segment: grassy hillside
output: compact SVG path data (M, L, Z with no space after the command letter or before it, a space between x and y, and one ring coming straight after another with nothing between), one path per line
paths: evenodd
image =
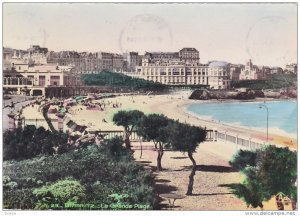
M155 90L159 91L167 89L167 86L162 84L151 81L144 80L144 79L135 78L122 74L105 71L98 74L86 74L82 75L82 80L85 85L107 86L119 87L126 88L132 90L151 90L155 91Z
M232 81L231 83L231 87L236 88L248 88L257 90L266 89L277 89L291 87L297 87L297 77L296 75L286 74L275 74L270 76L267 80L250 80Z

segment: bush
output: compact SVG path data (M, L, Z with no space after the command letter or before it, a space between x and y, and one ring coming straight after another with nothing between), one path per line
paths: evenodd
M6 209L34 209L36 200L32 193L32 190L30 189L25 188L19 189L15 188L13 189L3 188L3 208Z
M242 170L248 166L255 166L256 164L257 153L252 151L246 150L239 150L239 151L233 158L229 163L232 167L238 170Z
M112 194L127 194L126 202L129 204L138 204L149 205L151 209L156 209L158 203L156 193L154 189L154 178L150 171L146 171L143 167L132 160L131 153L124 150L124 147L120 147L120 142L119 138L113 138L101 146L91 145L86 148L73 150L63 154L45 156L19 161L4 161L3 173L5 176L5 182L11 181L18 183L17 188L11 189L7 189L3 196L7 204L7 208L11 209L20 208L19 205L26 209L47 209L52 208L51 203L58 200L68 203L68 199L63 198L68 192L72 191L66 188L80 188L81 193L83 187L85 196L80 196L80 204L93 204L92 209L101 209L100 204L110 204L115 201L109 196ZM22 200L18 197L21 190L26 190L26 194L29 204L23 205ZM77 207L77 209L89 209L88 205L81 207ZM69 181L75 181L72 187ZM74 197L74 194L66 197ZM21 171L26 169L26 172Z
M106 140L105 145L104 143L102 147L107 151L108 155L109 153L112 157L119 158L121 156L127 155L128 153L126 148L124 147L123 146L123 139L120 137L113 137L112 139Z
M32 125L28 125L23 128L25 129L19 128L15 129L12 131L5 131L3 135L3 160L21 160L31 158L41 154L46 155L53 155L55 152L60 154L67 152L71 147L67 144L68 136L67 134L60 132L51 132L46 130L42 127L36 129L36 127ZM55 150L57 147L57 152Z
M262 201L268 200L273 196L277 195L279 192L283 193L292 199L292 203L297 203L297 197L296 193L297 189L296 183L297 177L297 156L296 152L291 151L287 148L280 148L273 146L269 146L264 149L258 150L254 152L240 150L230 163L234 167L242 171L245 176L245 181L232 191L239 197L242 197L248 205L252 205L254 207L258 206L262 207Z
M66 208L66 204L69 202L73 203L77 203L85 197L85 188L81 185L79 181L74 180L70 179L66 178L68 179L61 180L56 182L56 183L49 185L34 190L33 193L36 197L37 198L36 209L48 209L53 207L53 205L57 205L58 204L62 209Z

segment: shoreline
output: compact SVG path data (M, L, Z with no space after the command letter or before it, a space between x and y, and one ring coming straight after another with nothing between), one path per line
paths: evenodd
M156 95L130 95L118 96L114 98L100 99L105 101L111 105L107 106L104 111L96 111L88 110L83 106L78 104L69 110L73 120L80 125L85 125L94 130L123 130L123 128L115 125L112 120L113 115L120 110L128 110L137 109L142 111L146 114L154 113L163 114L167 117L197 126L205 127L208 129L218 130L222 133L228 132L228 135L239 136L249 140L249 137L254 142L259 141L259 143L265 143L265 132L247 128L241 127L243 126L231 124L227 125L199 118L199 117L186 112L186 107L195 103L220 103L220 100L208 100L210 101L192 100L188 99L190 94L186 91L178 92L174 94ZM287 146L293 149L297 149L297 138L293 138L277 130L276 133L269 135L272 144L278 144L282 146ZM24 113L25 117L29 119L36 119L36 110L32 110L29 106ZM111 106L115 103L121 104L123 105L117 108ZM236 100L226 100L225 103L240 102ZM261 102L261 100L251 100L251 102ZM106 119L106 123L103 123L102 119Z
M254 127L242 125L237 123L230 123L226 122L218 121L212 118L206 118L203 116L199 116L195 113L186 109L192 104L212 104L216 102L216 103L224 103L223 102L217 101L209 101L208 103L202 102L198 103L193 101L192 103L186 102L186 103L182 105L182 108L185 113L191 115L200 120L211 123L218 124L225 126L237 128L240 128L246 130L251 130L259 132L262 130L265 130L265 128ZM279 133L283 135L283 136L292 137L293 139L297 139L297 133L288 132L280 128L276 127L269 127L269 132L272 134ZM240 103L244 102L251 103L258 103L262 101L258 100L244 101L231 100L224 102L225 103L235 103L233 102ZM285 101L287 100L268 100L268 102L274 102ZM291 101L297 102L297 100L288 100Z
M252 139L253 141L257 141L265 143L265 132L262 132L257 129L247 128L243 128L243 126L231 124L229 125L202 119L199 117L186 112L186 107L192 104L199 103L206 103L209 101L193 100L188 99L184 99L175 104L168 105L165 103L159 104L155 104L157 110L166 115L175 119L181 119L181 121L185 122L210 129L226 132L230 132L233 135L243 136ZM294 150L298 149L297 148L297 136L290 137L289 135L280 131L276 131L276 133L269 134L269 138L269 142L273 144L279 145L282 147L288 147ZM168 110L167 109L171 110L178 115L175 116L165 111ZM219 100L210 100L209 103L213 103L220 102ZM226 100L227 103L234 102L240 102L236 100L229 100L231 101ZM261 100L251 100L251 102L261 102ZM279 101L277 100L269 100L272 101ZM159 107L165 107L163 109Z

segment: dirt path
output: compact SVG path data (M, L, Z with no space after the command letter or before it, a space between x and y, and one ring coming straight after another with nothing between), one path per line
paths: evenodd
M181 200L176 200L175 205L175 210L247 210L246 205L239 199L232 194L227 186L230 184L240 183L243 179L242 175L234 170L229 166L228 161L234 153L236 151L234 146L229 146L222 143L212 142L207 142L200 145L197 151L194 155L197 162L198 168L195 177L193 196L187 196ZM162 165L165 170L161 172L156 172L156 158L157 154L151 143L144 143L143 146L144 149L142 158L140 158L140 148L139 143L133 143L135 151L134 157L146 167L151 168L156 176L156 187L159 193L174 193L184 195L187 189L188 182L188 178L190 171L191 162L187 156L182 153L173 151L166 151L162 160ZM168 209L168 201L164 199L161 203L162 209Z

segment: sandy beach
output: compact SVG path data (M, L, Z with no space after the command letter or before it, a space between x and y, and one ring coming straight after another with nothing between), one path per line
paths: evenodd
M203 142L198 148L194 156L197 163L198 167L195 177L194 190L194 195L186 197L175 202L175 209L182 210L247 210L245 203L233 195L230 190L229 185L243 182L243 175L230 167L228 162L239 148L236 144L226 142L219 140L216 142ZM68 111L72 119L78 124L85 125L92 129L99 130L122 130L124 129L113 124L112 119L113 115L120 110L124 110L137 109L142 111L146 114L153 113L160 113L183 122L220 131L229 131L234 134L238 134L243 137L256 137L257 141L263 142L265 137L265 132L252 130L230 125L219 124L215 122L204 120L185 112L185 107L192 103L199 103L199 101L194 101L188 100L189 92L182 92L172 95L148 95L120 96L97 101L106 103L104 111L97 111L87 110L85 106L79 105L74 106ZM134 156L136 160L153 171L156 178L156 185L158 193L174 193L184 195L187 189L188 177L190 170L191 162L187 156L179 152L171 151L166 151L162 160L162 165L165 170L161 172L156 172L156 159L157 155L152 143L143 143L143 154L140 158L140 142L133 142ZM274 134L270 133L269 136L275 142L282 146L288 146L292 149L296 149L296 139L293 139L294 146L289 145L292 137L287 137L282 134ZM30 106L23 110L23 115L27 118L43 118L36 107ZM273 202L265 203L265 210L277 210ZM168 200L162 200L162 209L168 209ZM49 117L55 119L55 114L49 114ZM118 103L118 108L113 106Z
M197 101L188 99L189 91L181 92L171 95L150 95L118 96L114 98L110 98L99 100L95 100L94 103L101 102L107 104L104 111L88 110L82 105L78 105L74 106L69 109L69 114L72 120L81 125L85 125L94 130L122 130L122 127L119 127L113 124L112 119L114 114L120 110L124 110L137 109L142 111L146 114L153 113L158 113L163 114L170 118L171 118L194 125L204 127L215 130L235 136L237 135L248 140L250 139L255 142L262 143L266 143L266 135L265 131L260 131L254 129L231 124L227 124L216 122L212 120L202 119L186 111L186 107L190 104L195 103L207 103L207 101ZM274 144L281 146L287 146L291 149L297 149L297 138L290 136L283 132L269 128L269 139L273 145ZM26 119L43 119L41 113L37 112L37 108L27 107L23 112ZM49 118L56 119L55 114L49 114ZM120 105L117 108L113 107L115 103Z
M113 124L112 119L113 116L117 111L122 110L137 109L142 111L146 114L153 113L160 113L165 115L170 118L177 119L182 122L185 122L194 125L204 127L222 132L226 132L235 136L238 134L239 136L247 139L251 138L254 141L260 143L266 143L266 134L265 132L239 126L225 124L199 118L185 111L185 108L192 103L203 103L203 101L188 100L189 92L182 92L174 95L150 95L120 96L115 98L111 98L104 100L110 102L110 105L105 108L105 111L94 111L86 110L84 106L78 105L71 108L70 112L75 121L79 124L87 125L91 128L101 130L122 130L122 127L119 127ZM269 135L269 140L272 140L272 143L280 146L287 146L292 149L296 149L297 141L295 137L291 137L281 132L274 130L270 130ZM121 104L121 106L117 108L112 107L113 104ZM105 119L107 123L101 121Z

